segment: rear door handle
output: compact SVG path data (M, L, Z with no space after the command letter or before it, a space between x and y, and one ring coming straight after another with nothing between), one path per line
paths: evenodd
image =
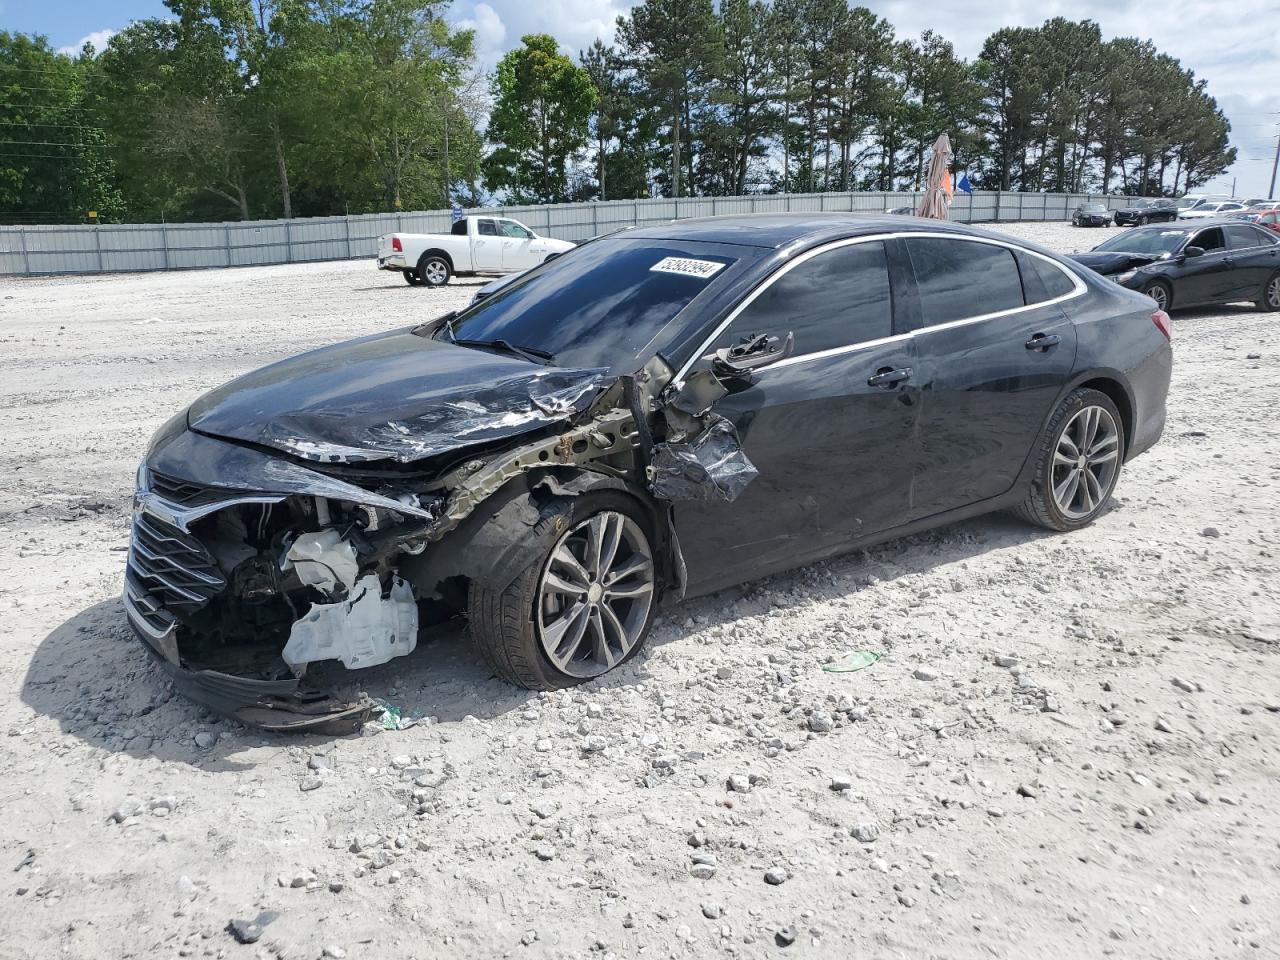
M866 381L869 386L878 387L886 389L891 389L899 384L910 380L913 375L913 369L908 367L898 368L885 367L880 369Z
M1047 335L1038 333L1028 340L1025 344L1026 349L1039 352L1046 352L1061 343L1061 337L1057 335Z
M1227 267L1232 267L1234 264L1234 259L1230 257L1224 257L1222 260L1223 265Z

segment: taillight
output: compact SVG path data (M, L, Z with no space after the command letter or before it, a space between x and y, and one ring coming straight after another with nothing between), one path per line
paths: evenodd
M392 236L392 250L396 252L403 252L402 242L398 236Z
M1167 340L1171 339L1171 318L1164 310L1156 310L1152 315L1152 320L1155 325L1165 337Z

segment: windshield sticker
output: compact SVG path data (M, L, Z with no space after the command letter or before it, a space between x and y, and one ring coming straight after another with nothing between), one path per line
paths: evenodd
M654 264L650 269L651 272L660 272L676 274L703 279L709 278L723 268L724 264L719 262L677 257L667 257Z

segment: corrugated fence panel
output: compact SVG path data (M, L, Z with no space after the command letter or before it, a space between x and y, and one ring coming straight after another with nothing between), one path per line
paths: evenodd
M448 233L454 219L448 209L274 221L231 222L212 224L46 225L0 228L0 275L32 275L198 268L365 258L375 256L377 236L394 232ZM864 192L731 197L631 199L549 205L476 208L464 213L517 219L542 236L577 241L629 225L651 226L692 217L756 213L811 212L851 212L857 215L879 215L889 209L919 206L920 192ZM1080 203L1101 202L1115 210L1132 202L1129 197L983 191L955 196L950 218L957 222L1066 220Z

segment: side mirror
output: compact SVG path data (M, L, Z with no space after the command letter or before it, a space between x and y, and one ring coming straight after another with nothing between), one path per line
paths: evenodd
M1203 256L1206 252L1203 248L1196 246L1188 246L1183 251L1183 257L1192 258Z
M753 371L777 362L789 356L794 351L794 333L788 332L784 338L762 334L746 336L738 344L718 350L713 355L712 370L718 377L730 379L750 379Z

